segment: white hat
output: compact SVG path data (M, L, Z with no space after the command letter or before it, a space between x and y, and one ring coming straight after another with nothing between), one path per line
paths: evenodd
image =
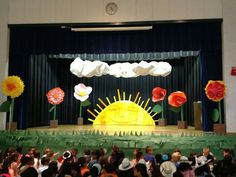
M160 171L164 177L172 177L174 172L176 171L176 167L175 164L170 161L167 161L163 162L160 166Z
M180 159L179 163L187 163L191 165L192 163L192 161L190 161L189 162L188 157L184 156L181 156Z
M71 152L69 151L65 151L63 154L63 159L67 159L71 157Z
M205 156L200 156L199 158L198 156L196 163L197 161L196 165L197 163L197 167L196 168L202 167L203 166L211 161L211 159L208 160Z
M133 168L133 166L129 160L128 158L124 158L122 161L122 162L119 166L119 170L124 171L126 171L132 168Z
M138 164L142 164L146 165L146 161L144 159L140 159L138 162Z

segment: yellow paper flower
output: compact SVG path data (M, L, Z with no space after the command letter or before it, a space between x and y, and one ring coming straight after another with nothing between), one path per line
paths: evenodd
M16 76L9 76L4 80L2 82L2 91L4 95L9 96L12 98L14 98L18 97L23 93L24 89L24 84L20 77Z

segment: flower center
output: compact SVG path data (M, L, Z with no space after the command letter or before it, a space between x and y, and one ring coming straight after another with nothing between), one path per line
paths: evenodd
M53 96L56 100L59 96L56 92Z
M8 83L7 85L7 89L10 91L14 90L15 88L16 90L16 85L13 83Z
M87 95L85 91L81 91L77 94L82 97Z

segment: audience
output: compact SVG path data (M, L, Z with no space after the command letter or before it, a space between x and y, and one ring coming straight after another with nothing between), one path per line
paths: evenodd
M30 147L27 153L23 154L23 151L21 147L13 148L7 148L4 154L0 150L0 177L236 177L236 165L233 150L227 149L223 150L223 160L217 160L207 147L203 149L203 153L199 155L194 152L190 153L189 157L184 156L179 149L175 150L171 153L157 153L154 157L153 152L153 147L148 146L144 149L135 149L133 161L126 157L124 152L116 145L114 145L111 154L107 156L107 149L101 148L92 150L86 149L80 157L77 148L64 151L64 153L56 159L55 156L59 153L55 153L49 148L45 148L42 157L36 147ZM147 152L143 155L144 150Z

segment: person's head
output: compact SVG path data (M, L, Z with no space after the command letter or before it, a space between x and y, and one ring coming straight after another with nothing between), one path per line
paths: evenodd
M41 164L44 165L44 166L49 164L50 160L50 158L48 157L43 157L41 160Z
M134 167L134 176L141 177L148 177L147 170L147 169L146 165L139 163Z
M36 148L34 147L29 147L28 151L28 155L33 156L34 156L34 154L36 150Z
M51 149L47 147L46 147L43 152L43 154L47 154L46 155L51 152Z
M23 155L25 156L22 156L21 160L21 164L24 165L29 165L30 166L34 164L34 160L33 156L27 155Z
M137 148L136 147L133 151L134 156L136 156L137 153L141 151L141 150Z
M119 170L122 171L126 171L132 169L133 169L133 165L132 164L129 160L128 158L124 158L119 166Z
M172 153L171 157L171 161L173 161L175 163L179 161L181 156L180 157L180 153L179 152L175 152L173 153Z
M107 163L105 165L104 163L103 170L105 173L115 173L115 168L113 164Z
M135 157L137 161L144 157L143 153L140 151L136 153Z
M55 161L51 161L48 166L48 170L49 169L55 173L58 173L58 169L57 162Z
M100 151L101 150L97 149L93 151L92 154L92 159L97 160L100 158L101 154L100 155Z
M112 148L112 153L117 153L119 151L119 147L116 145L115 144Z
M203 148L203 154L204 156L208 156L210 153L210 149L208 147L204 147L206 148Z
M179 164L178 169L179 170L183 172L189 170L191 170L192 169L190 163L184 162L183 162Z
M184 177L183 173L181 171L177 171L173 173L173 177Z
M147 146L145 149L145 152L148 154L152 154L153 152L153 150L151 146Z
M77 148L73 148L72 150L71 148L71 155L74 157L76 157L78 153L78 149Z
M223 151L223 155L224 157L228 156L232 156L232 151L229 149L224 149Z
M180 154L181 156L181 150L177 148L176 150L175 148L173 152L176 152Z
M79 166L84 167L82 166L87 166L87 162L85 157L79 157L77 162Z

